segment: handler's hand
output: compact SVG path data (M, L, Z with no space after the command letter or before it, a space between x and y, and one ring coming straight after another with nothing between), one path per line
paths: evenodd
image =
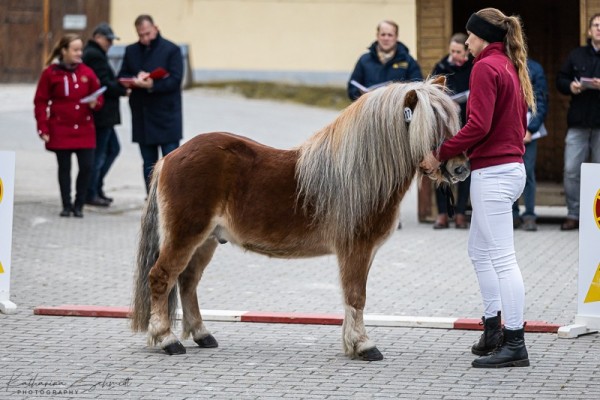
M42 134L40 135L39 135L42 140L47 143L49 142L49 135L47 134Z
M532 133L528 130L527 130L523 140L525 144L527 144L531 142L533 140L531 139Z
M438 169L439 169L441 163L440 162L433 154L431 151L430 153L426 154L423 160L419 165L420 167L428 173L431 173Z

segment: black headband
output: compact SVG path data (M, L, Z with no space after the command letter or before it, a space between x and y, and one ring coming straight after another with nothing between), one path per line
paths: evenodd
M489 22L478 15L473 13L470 17L466 25L466 30L476 35L482 39L490 43L499 42L503 42L505 36L508 31Z

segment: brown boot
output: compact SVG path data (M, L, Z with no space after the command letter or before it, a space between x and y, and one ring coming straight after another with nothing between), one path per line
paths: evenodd
M466 218L465 214L457 214L455 217L455 223L456 229L468 229L469 225Z
M448 216L447 214L438 214L438 216L433 226L433 229L446 229L449 227Z

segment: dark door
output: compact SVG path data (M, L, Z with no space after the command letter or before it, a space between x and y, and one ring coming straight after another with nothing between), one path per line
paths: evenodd
M43 2L38 0L2 0L0 4L0 57L0 82L32 82L38 78L41 68L41 60L40 55L43 50Z
M48 54L57 40L65 33L76 33L82 36L84 43L88 40L95 26L101 22L108 22L109 12L109 0L1 0L0 5L0 59L0 82L35 82L38 78Z
M556 89L555 81L558 70L572 49L580 45L580 14L579 1L575 0L462 0L453 2L453 30L464 32L466 22L472 13L486 7L494 7L499 9L507 15L521 15L527 40L530 57L540 63L544 68L548 82L549 92L549 111L545 122L549 135L538 142L538 150L536 168L536 178L541 181L562 182L564 151L564 139L567 127L566 122L566 114L570 96L561 95Z

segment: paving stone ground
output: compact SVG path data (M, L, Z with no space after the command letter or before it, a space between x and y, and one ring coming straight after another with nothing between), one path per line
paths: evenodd
M107 191L116 201L108 210L85 208L85 219L59 218L60 205L55 160L36 137L32 111L33 85L0 85L0 149L17 152L16 192L13 227L11 299L19 307L14 315L0 314L0 399L96 398L101 399L234 399L361 399L384 398L427 399L488 399L509 398L562 399L591 399L600 397L600 335L593 334L574 339L559 339L556 334L530 334L526 336L532 367L492 370L471 369L469 347L479 334L472 331L413 328L368 327L368 332L386 358L380 362L364 362L346 359L341 349L341 326L210 322L206 323L221 345L216 349L200 349L187 339L187 355L168 357L155 348L147 348L144 335L131 333L125 319L35 316L32 308L66 304L124 306L130 305L134 254L144 193L138 148L130 142L129 111L125 99L121 106L124 124L117 128L123 149L107 179ZM369 276L366 312L370 314L480 318L481 306L475 275L466 254L467 231L457 230L432 231L431 225L416 222L416 191L414 187L402 204L402 226L378 252ZM241 251L227 244L220 246L199 287L199 298L203 309L327 313L343 312L334 256L302 260L277 260ZM291 148L334 119L338 112L278 102L249 100L230 94L206 90L184 91L184 125L186 140L200 132L223 130L242 134L276 147ZM526 319L566 325L572 323L577 311L578 232L560 232L557 225L541 225L538 233L515 231L516 252L526 285ZM559 208L541 208L539 213L561 216L565 211Z

